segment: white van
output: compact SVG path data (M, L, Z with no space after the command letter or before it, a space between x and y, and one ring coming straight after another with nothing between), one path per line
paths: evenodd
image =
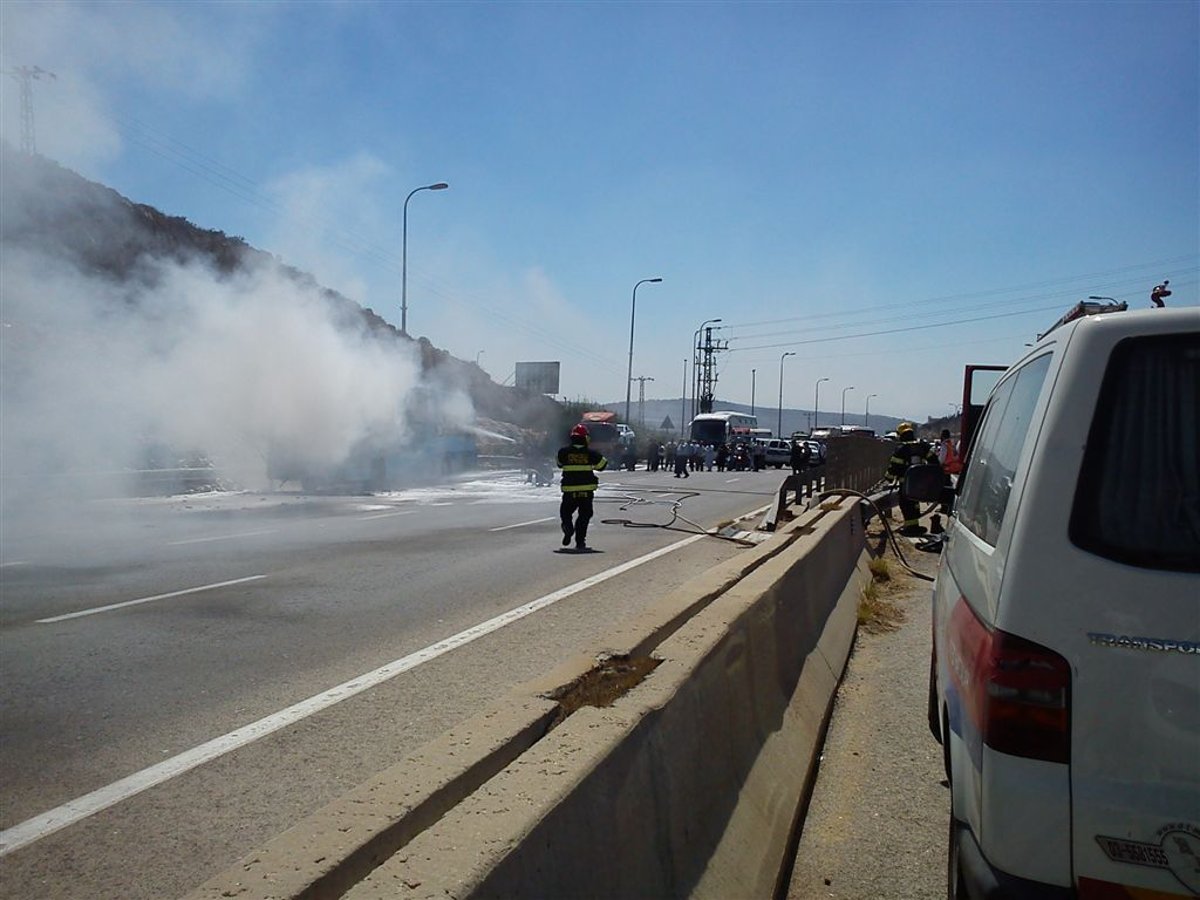
M998 381L989 398L959 485L933 595L934 631L930 692L930 726L943 745L952 806L948 866L949 897L1079 898L1200 896L1200 310L1153 309L1083 317L1050 331ZM934 479L917 499L937 499Z

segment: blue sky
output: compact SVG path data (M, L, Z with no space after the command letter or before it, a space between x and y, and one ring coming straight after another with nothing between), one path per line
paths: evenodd
M774 409L785 351L784 405L809 408L820 377L822 408L872 412L920 419L947 414L957 398L964 363L1009 363L1073 302L1093 293L1144 307L1153 284L1170 277L1174 304L1200 308L1200 9L1196 2L1110 3L21 3L0 5L2 66L38 65L58 76L34 85L38 150L135 200L247 239L400 324L401 205L414 187L447 180L449 191L418 193L409 204L409 329L505 380L517 360L561 360L564 395L602 400L624 398L632 287L640 278L663 277L638 289L634 375L651 377L647 397L679 397L692 334L705 319L723 318L718 398L742 402ZM16 83L3 78L3 135L15 144L20 133Z

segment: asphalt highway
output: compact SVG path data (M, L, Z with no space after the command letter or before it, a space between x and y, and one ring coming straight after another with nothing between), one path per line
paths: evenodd
M592 553L561 552L556 488L527 485L515 472L473 473L439 486L368 496L227 493L113 502L53 503L19 518L5 509L0 550L0 896L165 898L183 894L312 811L395 762L507 691L577 652L601 648L612 623L743 548L712 537L688 537L769 504L783 473L767 472L697 473L685 481L664 473L606 473L589 537ZM603 518L671 528L602 524Z

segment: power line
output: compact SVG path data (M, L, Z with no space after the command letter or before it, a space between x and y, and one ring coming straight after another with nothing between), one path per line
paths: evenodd
M788 330L773 329L765 333L730 336L729 341L747 341L767 337L775 338L790 334L804 334L841 329L867 323L853 321L862 318L870 318L870 324L877 324L900 320L907 322L952 314L959 311L978 310L978 304L942 309L925 309L927 302L923 301L916 306L925 311L916 311L907 305L905 311L893 316L881 317L870 317L866 311L856 311L839 313L849 318L848 322L810 326ZM1006 302L1010 305L1059 298L1079 298L1079 288L1029 296ZM1136 289L1144 284L1144 278L1111 284L1107 289L1119 294ZM1032 313L1041 311L1041 307L1027 310ZM1192 267L1187 273L1194 273L1199 267Z
M916 325L892 329L887 329L844 335L838 335L772 344L732 348L729 352L746 352L756 350L774 349L812 344L902 333L987 321L1040 312L1062 311L1061 304L1026 310L1012 311L939 323ZM1188 285L1195 284L1195 281L1181 282Z
M923 299L917 302L924 304L933 304L953 300L979 299L998 295L1103 278L1143 269L1167 268L1189 262L1191 271L1196 269L1196 254L1124 266L1116 269L1067 276L1019 285L972 292L964 292ZM786 318L727 324L725 328L755 327L839 316L844 314L844 309ZM901 307L911 308L912 304L908 301L856 308L855 313L867 313Z

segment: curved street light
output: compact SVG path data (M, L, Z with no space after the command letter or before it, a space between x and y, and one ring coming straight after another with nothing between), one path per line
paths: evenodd
M817 380L815 388L813 419L812 431L815 431L818 425L819 409L819 387L820 383L831 380L827 377L822 377Z
M879 395L874 393L868 395L866 398L864 420L864 427L869 428L869 413L870 399Z
M407 337L407 302L406 281L407 259L407 211L408 203L414 194L426 190L436 191L448 189L449 185L443 182L419 187L412 190L407 196L403 205L402 248L402 310L401 333Z
M629 424L630 418L633 351L634 345L634 328L636 309L636 297L638 287L644 283L660 283L663 279L658 277L639 280L634 286L632 293L631 316L627 381L627 390L625 408L625 422Z
M756 369L752 367L752 382L751 405L751 415L755 415L755 398L756 376Z
M843 425L845 424L845 398L846 392L855 389L853 385L842 389L842 403L841 420L840 424Z
M782 354L780 358L779 393L779 400L777 426L777 437L782 437L782 412L784 360L788 357L796 355L796 352L790 351Z

